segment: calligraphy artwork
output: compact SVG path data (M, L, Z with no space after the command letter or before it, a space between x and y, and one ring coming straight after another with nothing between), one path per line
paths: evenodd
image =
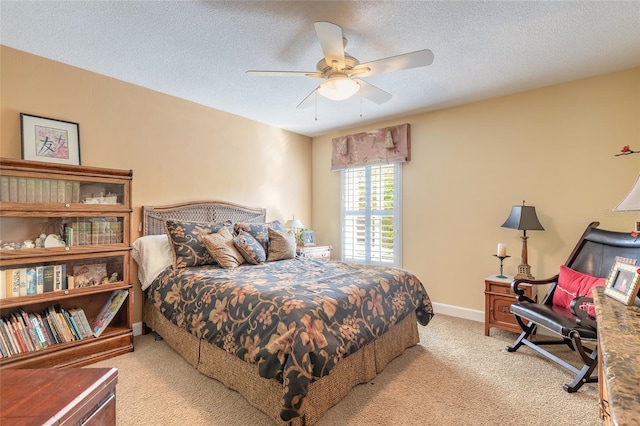
M68 132L65 130L41 126L35 126L35 145L36 143L35 151L37 156L69 160Z

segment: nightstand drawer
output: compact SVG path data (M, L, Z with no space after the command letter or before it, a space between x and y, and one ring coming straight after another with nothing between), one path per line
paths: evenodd
M331 254L332 246L305 246L303 247L297 247L296 252L297 256L301 257L319 259L329 259Z

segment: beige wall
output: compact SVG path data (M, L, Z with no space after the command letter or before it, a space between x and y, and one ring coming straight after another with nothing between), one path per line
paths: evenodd
M134 235L141 205L171 203L194 199L218 199L267 208L269 219L287 219L292 213L316 230L318 244L333 244L335 256L340 256L340 173L329 171L331 137L409 122L412 136L412 161L404 166L403 267L417 274L435 302L473 310L484 310L483 278L497 272L496 243L505 242L512 257L505 261L505 272L513 274L520 259L519 232L500 227L512 206L524 200L535 206L546 232L529 232L529 261L534 275L541 278L554 274L588 223L597 219L604 228L627 231L640 217L638 213L611 213L611 209L624 197L640 170L640 155L613 157L624 144L640 150L640 68L540 89L458 107L387 121L311 139L119 81L1 46L0 156L20 159L19 112L80 122L82 164L134 170ZM140 321L140 306L136 303L134 321Z
M613 213L611 209L626 195L640 170L640 155L613 157L625 144L640 150L640 67L630 70L572 82L443 110L387 121L315 138L312 145L312 206L313 226L320 242L334 245L334 255L340 256L340 173L330 171L331 137L409 122L411 126L412 160L403 166L403 267L415 273L424 283L434 302L475 310L484 310L484 278L498 272L498 261L493 255L499 242L506 243L511 257L505 260L505 273L515 274L520 260L521 244L518 231L500 227L513 205L524 201L535 207L545 231L529 231L529 261L534 277L543 278L555 275L588 223L599 220L604 229L629 231L640 216L638 212Z
M1 76L0 156L20 159L20 112L80 123L80 138L82 165L134 170L133 191L134 215L132 230L136 239L141 206L165 204L198 199L214 199L267 208L268 219L289 219L293 213L304 223L311 223L311 174L311 140L312 139L120 81L9 48L0 45ZM134 305L134 321L141 321L141 308L139 302ZM136 303L141 300L139 290L135 296Z

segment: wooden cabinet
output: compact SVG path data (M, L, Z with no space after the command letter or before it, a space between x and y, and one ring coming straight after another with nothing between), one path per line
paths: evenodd
M328 245L326 246L298 246L296 250L297 256L302 257L318 259L329 259L331 255L332 246Z
M509 331L520 332L521 330L510 310L510 305L517 301L514 293L511 289L511 283L515 277L507 275L507 278L498 278L494 275L485 278L485 335L489 337L489 331L491 327L495 327ZM524 285L525 295L533 300L537 300L535 289L530 285Z
M118 371L114 368L79 368L77 369L39 369L9 370L2 372L2 381L0 381L0 423L4 426L45 425L93 425L107 426L116 424L116 389Z
M0 368L38 368L82 366L128 352L133 350L132 318L131 309L132 290L130 267L130 227L132 207L131 196L132 172L128 170L118 170L81 166L71 166L1 158L0 163L0 271L1 284L0 316L7 325L16 316L36 317L50 311L51 307L64 311L81 308L89 321L95 318L114 290L126 290L128 297L109 325L99 337L88 336L81 339L66 339L63 344L47 338L46 325L39 319L40 335L37 324L33 324L36 343L29 348L0 357ZM0 339L7 338L5 329ZM29 279L35 275L35 285Z

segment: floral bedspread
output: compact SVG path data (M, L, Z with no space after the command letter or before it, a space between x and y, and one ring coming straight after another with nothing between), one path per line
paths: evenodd
M297 417L310 383L327 374L338 362L384 333L414 310L420 324L426 325L433 316L431 301L421 282L412 273L396 268L297 258L254 265L243 265L234 269L225 269L215 266L205 266L165 270L149 288L149 296L167 319L197 336L248 362L257 364L260 376L283 381L283 405L281 416L284 421Z

